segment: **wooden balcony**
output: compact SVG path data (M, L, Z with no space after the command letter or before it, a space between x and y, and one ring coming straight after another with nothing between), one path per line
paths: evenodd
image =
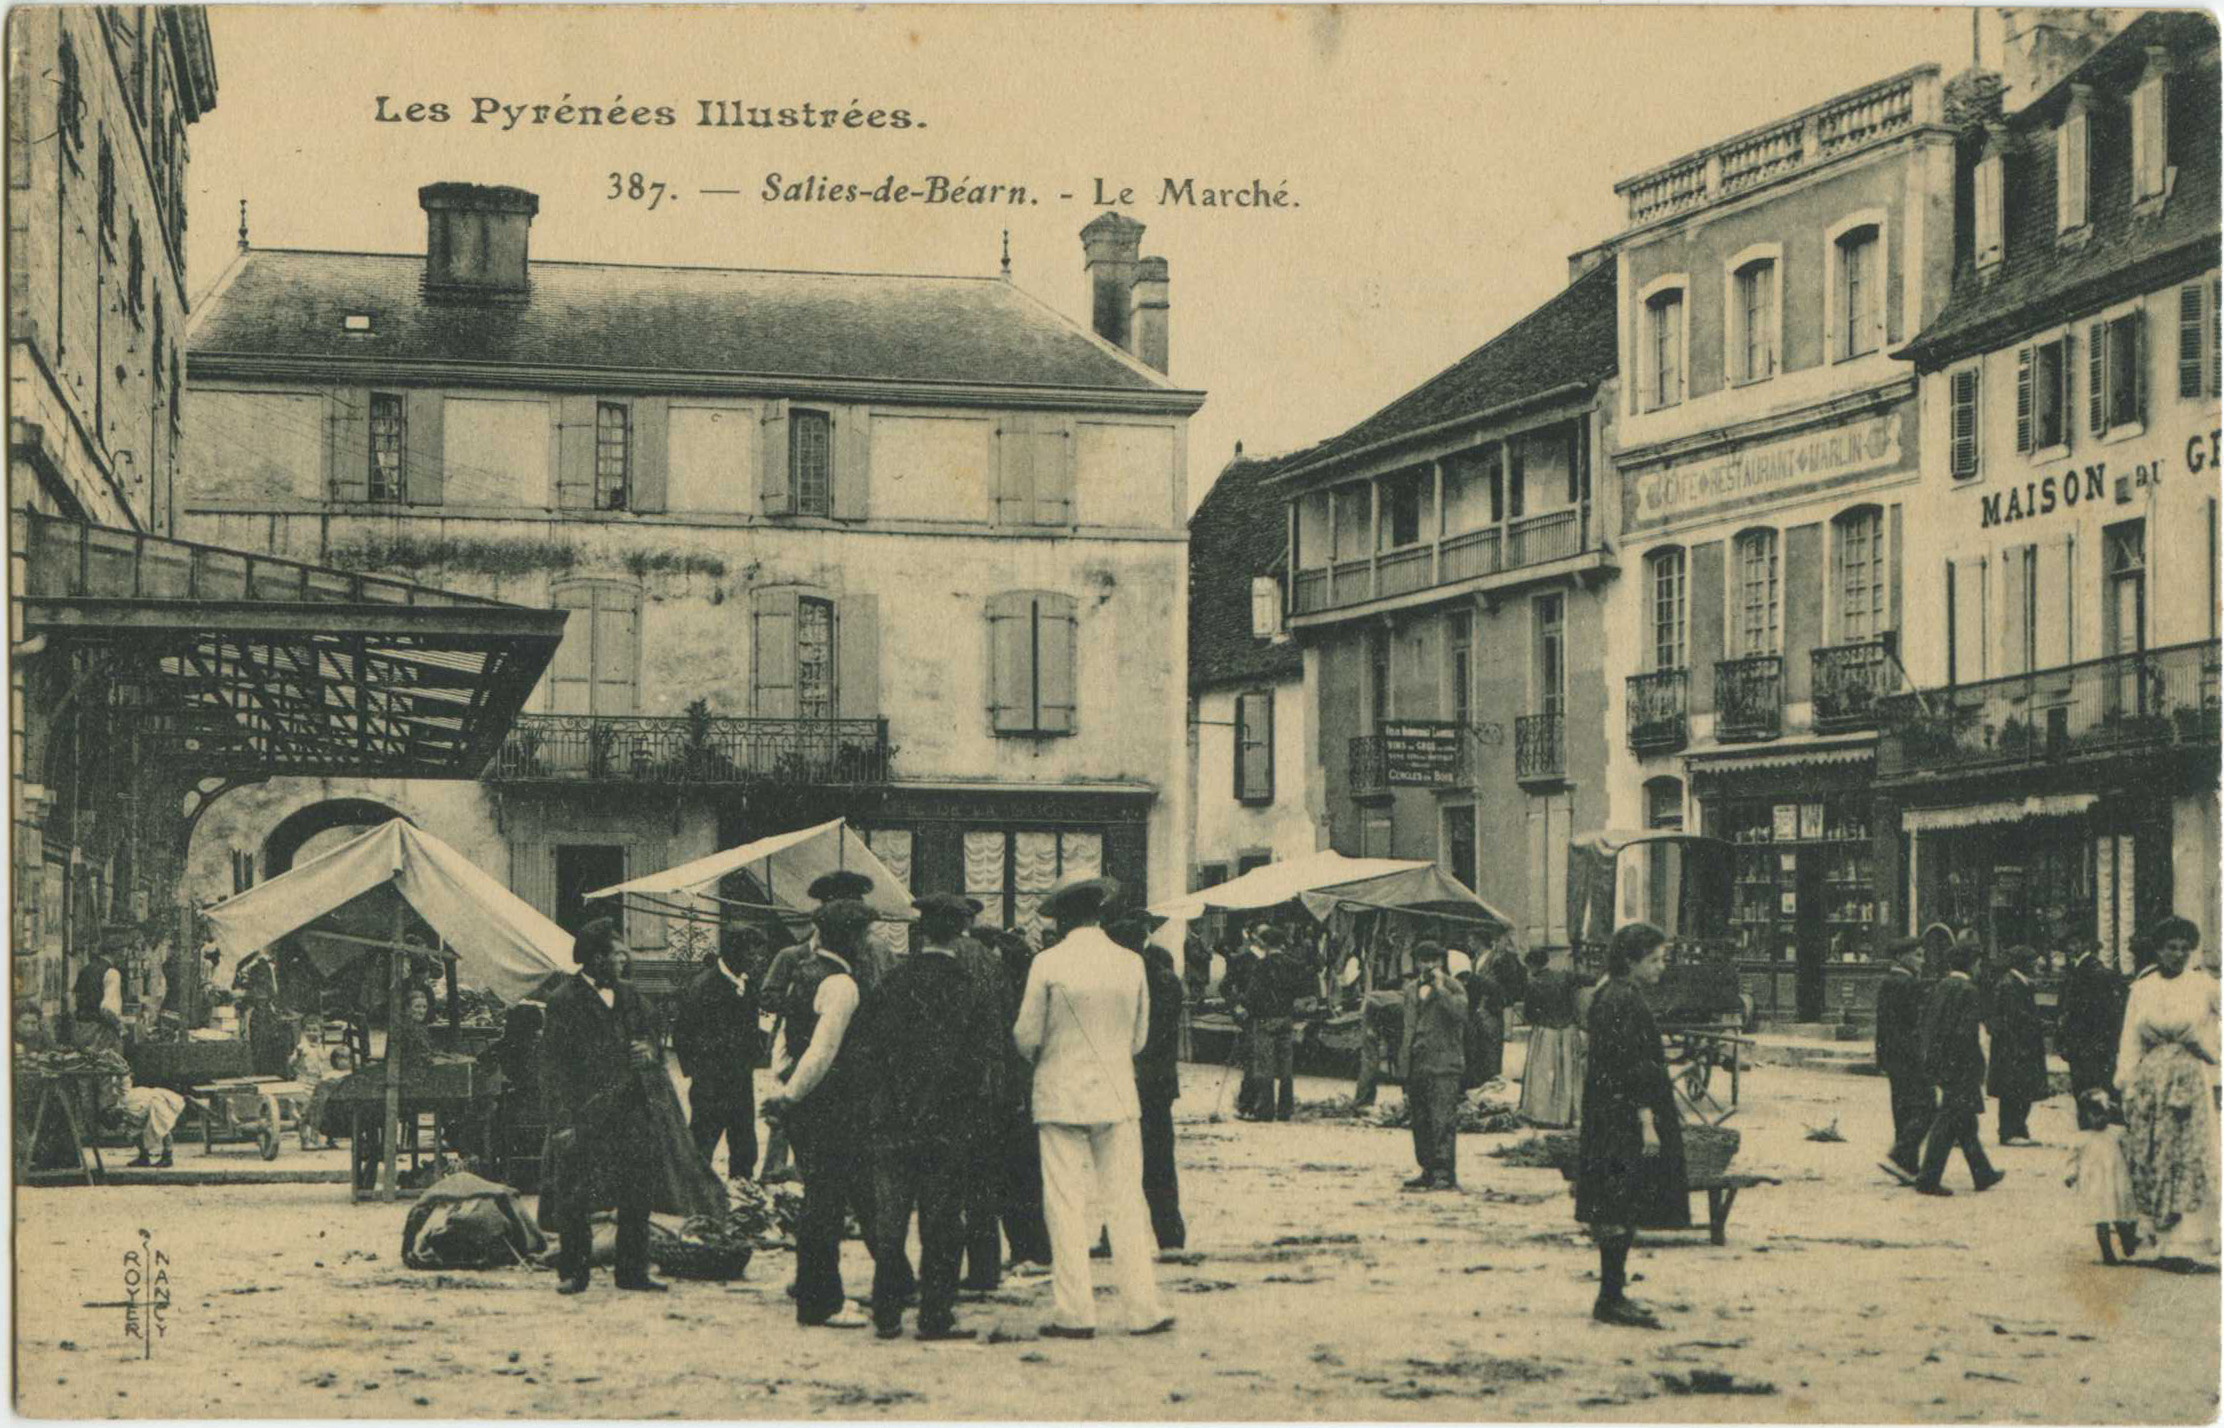
M1292 584L1291 614L1303 617L1436 588L1506 576L1509 584L1524 573L1589 554L1607 559L1587 503L1463 531L1448 533L1436 540L1297 571Z

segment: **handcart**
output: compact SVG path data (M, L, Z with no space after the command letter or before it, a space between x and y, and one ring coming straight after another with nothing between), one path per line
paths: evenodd
M189 1099L200 1112L205 1153L212 1153L217 1143L258 1143L264 1161L276 1159L282 1135L287 1128L298 1130L313 1090L304 1083L254 1077L236 1077L205 1083L195 1088Z

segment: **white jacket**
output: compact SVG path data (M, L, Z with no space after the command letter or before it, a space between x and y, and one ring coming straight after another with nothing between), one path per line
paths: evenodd
M1034 959L1013 1034L1019 1050L1033 1062L1033 1116L1038 1123L1081 1125L1108 1124L1140 1118L1131 1058L1142 1051L1149 1031L1147 986L1142 958L1113 942L1099 927L1080 927Z

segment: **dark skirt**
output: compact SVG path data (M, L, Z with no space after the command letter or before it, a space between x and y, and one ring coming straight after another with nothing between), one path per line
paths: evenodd
M1600 1109L1587 1104L1583 1109L1575 1194L1575 1219L1594 1226L1628 1226L1647 1229L1679 1229L1691 1226L1688 1183L1680 1123L1672 1116L1663 1127L1659 1151L1643 1153L1642 1110L1626 1105Z

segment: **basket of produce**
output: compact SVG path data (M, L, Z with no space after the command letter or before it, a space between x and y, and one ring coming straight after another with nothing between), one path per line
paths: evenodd
M1717 1179L1727 1171L1741 1144L1741 1134L1738 1130L1719 1126L1687 1125L1682 1130L1687 1180L1699 1181ZM1524 1144L1538 1147L1545 1161L1567 1178L1574 1179L1578 1169L1580 1136L1578 1131L1555 1131L1545 1133Z
M45 1051L16 1051L13 1063L16 1077L23 1081L61 1078L73 1075L117 1076L127 1074L131 1069L125 1057L114 1050L57 1049Z
M731 1206L724 1216L689 1216L675 1233L651 1218L651 1258L666 1274L679 1279L726 1280L742 1278L755 1251L777 1226L776 1201L753 1182L741 1179L730 1186Z

